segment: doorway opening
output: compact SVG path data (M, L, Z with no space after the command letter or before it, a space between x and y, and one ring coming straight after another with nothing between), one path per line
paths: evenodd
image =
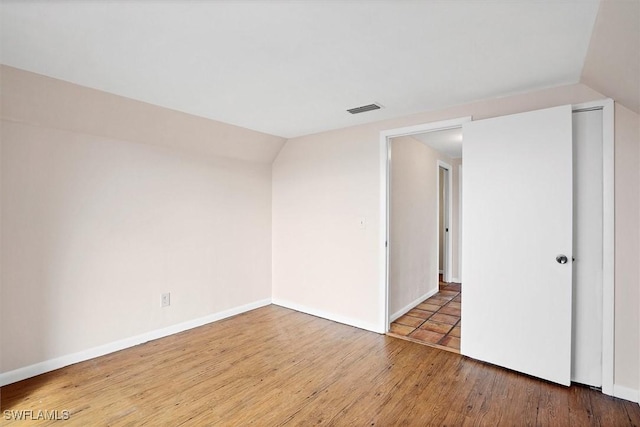
M460 348L461 292L461 283L454 283L453 277L460 277L459 247L457 239L460 221L459 184L455 173L461 165L462 149L462 128L459 126L390 138L389 219L389 290L390 334L397 337L458 352Z

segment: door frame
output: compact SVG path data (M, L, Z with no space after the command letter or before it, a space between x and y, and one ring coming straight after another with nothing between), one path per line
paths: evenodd
M389 264L389 253L388 249L389 233L389 204L390 182L391 148L390 139L403 136L409 136L427 132L459 128L464 124L471 121L471 115L459 118L387 130L380 131L380 210L379 255L379 306L378 310L380 322L378 328L378 333L385 333L389 331L390 322L389 315L389 288L388 284Z
M614 233L615 229L614 190L614 102L611 98L572 105L572 111L594 108L602 108L603 130L603 297L602 360L602 393L614 396L614 278L615 246ZM472 121L471 115L454 119L380 131L380 214L379 247L379 315L380 323L378 329L380 333L387 333L390 327L388 304L389 297L388 278L389 253L388 249L389 231L389 187L391 152L389 140L395 137L408 136L431 131L443 130L461 127L463 123Z
M458 277L453 277L451 281L458 283L463 283L462 252L462 244L463 228L462 224L463 208L463 204L462 200L463 196L463 188L462 184L463 180L463 166L461 162L458 166L458 212L459 216L458 223Z
M436 180L437 184L438 194L440 190L440 168L444 169L446 178L445 183L445 204L444 209L445 223L450 231L453 217L452 204L452 166L441 160L437 160L438 171ZM451 232L449 231L443 235L443 241L445 249L443 256L443 282L451 282L452 271L451 264L451 260L453 255L452 248L452 243ZM440 226L440 218L439 214L440 210L440 199L439 195L436 200L437 212L438 210L437 223L437 231L439 234ZM440 251L439 244L436 253L436 260L439 261Z

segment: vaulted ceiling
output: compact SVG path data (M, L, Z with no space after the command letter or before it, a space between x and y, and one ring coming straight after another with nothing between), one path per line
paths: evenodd
M580 82L589 49L603 49L591 42L595 22L606 39L613 18L598 16L599 0L518 1L312 1L105 1L3 1L1 15L1 63L142 101L284 137L292 137L499 96ZM353 116L344 110L376 101L385 108ZM596 87L606 73L596 60L595 71L584 74Z

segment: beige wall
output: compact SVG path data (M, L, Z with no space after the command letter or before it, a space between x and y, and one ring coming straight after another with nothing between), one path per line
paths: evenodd
M352 319L354 325L379 330L384 322L380 316L381 296L379 291L380 193L380 131L472 115L476 120L560 105L603 99L602 95L581 84L577 84L503 98L493 99L426 113L292 139L285 144L273 166L273 231L274 235L273 284L274 297L290 302L302 309L326 314L336 319ZM638 298L637 261L640 256L637 248L620 241L620 234L629 230L632 242L638 235L638 180L637 139L620 136L637 129L630 119L621 122L619 118L616 122L616 161L619 168L621 160L628 165L616 171L616 252L618 259L623 251L626 258L635 262L617 260L615 289L616 295L616 383L638 391L639 343L637 329ZM356 216L368 216L367 230L359 230L354 220ZM620 180L620 172L630 176ZM620 301L625 295L631 296L630 300Z
M283 139L211 121L5 67L2 68L1 167L1 258L0 323L2 327L2 373L260 301L271 299L271 161L283 143ZM160 309L160 294L171 291L171 307Z
M376 328L378 296L378 260L376 256L379 227L379 150L375 142L379 136L376 130L365 127L358 127L328 134L319 134L294 139L285 145L273 164L273 221L273 301L278 304L372 330ZM360 228L359 218L366 218L366 228Z
M640 1L636 0L602 0L592 34L589 47L582 70L581 82L615 100L636 113L640 113Z
M640 328L638 323L640 306L638 284L640 280L639 261L640 240L638 226L640 220L639 195L640 125L638 115L640 111L640 27L640 2L633 0L602 0L582 72L581 82L616 100L615 121L616 140L615 144L616 220L615 243L616 255L615 267L616 283L615 303L616 341L615 355L616 373L616 384L636 391L636 397L640 382L638 369L640 356L638 332Z
M639 355L638 350L639 337L638 326L640 321L638 301L640 297L640 277L638 269L640 262L640 199L638 195L640 188L640 115L616 103L615 114L615 130L616 134L615 147L615 203L616 207L615 218L616 223L615 238L615 278L616 282L615 305L615 348L616 384L638 391L639 376L638 363Z
M439 212L437 202L439 195L437 178L439 173L438 160L451 164L451 159L411 137L392 138L391 147L389 220L389 312L392 320L403 314L415 305L415 301L437 292L438 286L438 222Z
M213 156L265 163L271 163L283 145L285 139L274 136L129 99L6 66L0 64L0 80L2 84L1 111L4 120L37 124L41 126L61 129L118 140L137 142L191 152L199 156Z

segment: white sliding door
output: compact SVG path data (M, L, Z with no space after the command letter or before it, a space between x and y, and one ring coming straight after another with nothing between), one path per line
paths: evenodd
M462 305L462 354L561 384L569 385L571 372L572 268L572 122L571 105L466 123L463 127L464 140L463 155L465 172L463 178L463 246L464 295Z

